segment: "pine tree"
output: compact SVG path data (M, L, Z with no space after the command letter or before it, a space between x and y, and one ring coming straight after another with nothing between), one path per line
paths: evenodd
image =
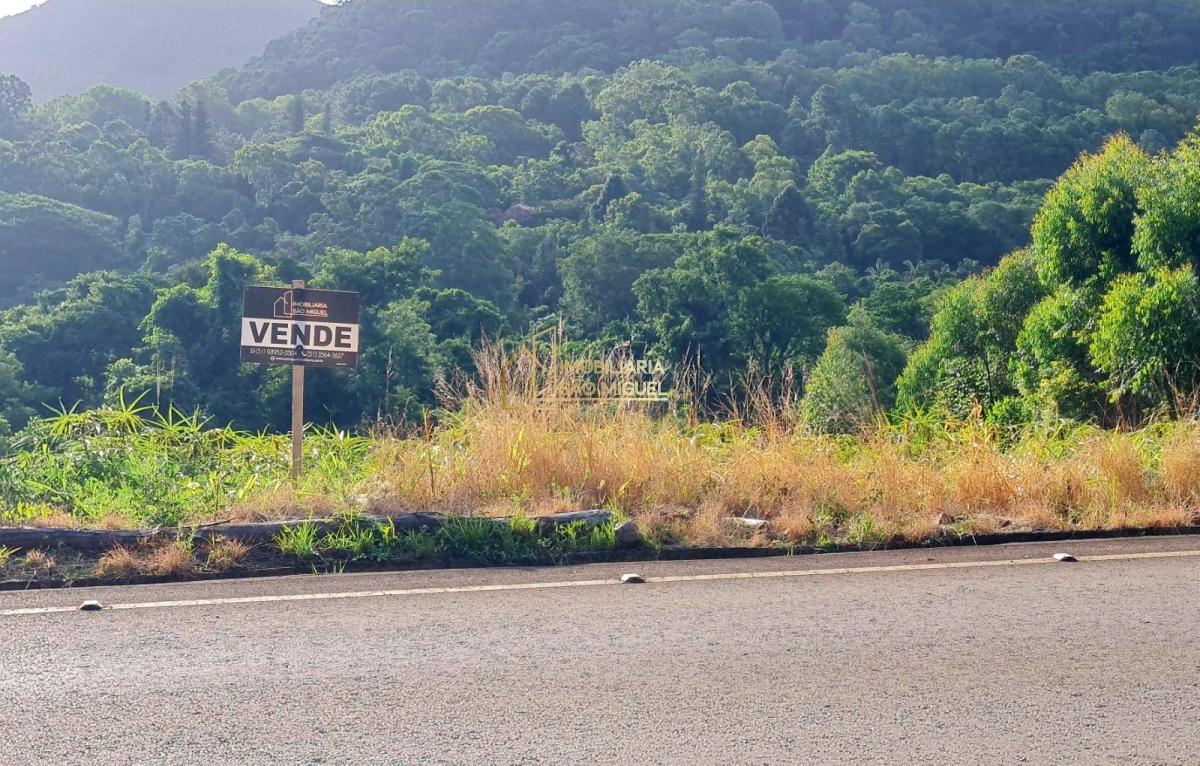
M207 159L212 156L213 150L212 124L204 101L199 101L194 111L193 117L192 140L192 155Z
M175 138L174 155L176 159L185 159L191 156L194 144L193 135L194 126L193 121L193 111L190 103L185 99L180 104L179 111L178 130Z
M703 149L697 153L694 160L691 187L687 201L686 214L686 223L690 231L702 231L708 229L707 170Z
M616 173L612 173L608 178L600 198L592 205L589 211L589 216L595 220L602 221L605 217L611 203L628 195L629 191L622 177Z
M794 183L788 185L775 199L766 217L763 227L763 235L794 244L804 240L812 231L812 212L807 201Z
M177 139L177 131L179 124L179 118L172 106L167 101L161 101L149 109L149 118L145 133L149 141L155 146L166 149L173 148L174 143Z
M298 93L292 99L290 108L290 112L292 132L298 134L304 132L306 117L306 110L302 95Z
M6 136L17 138L23 131L25 117L32 107L32 93L28 84L14 75L5 75L0 72L0 137Z

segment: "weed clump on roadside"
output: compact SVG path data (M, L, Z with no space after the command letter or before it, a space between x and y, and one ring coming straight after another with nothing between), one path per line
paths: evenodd
M142 565L141 558L132 550L123 546L111 549L100 556L94 568L94 576L103 579L127 579L140 573Z
M303 559L314 558L318 555L318 544L319 538L317 530L314 524L309 521L302 524L284 527L275 538L275 544L279 551L285 555Z
M23 562L26 567L32 571L37 573L46 574L54 571L56 567L55 559L44 551L36 550L27 552L23 558Z
M209 571L220 573L226 572L241 565L246 558L250 551L250 546L240 540L220 537L210 542L208 552L204 564L204 568Z
M184 537L172 540L150 543L138 548L119 546L104 553L99 557L93 570L93 575L101 579L127 579L141 575L148 575L164 577L184 577L198 571L200 566L196 559L193 541Z
M193 546L190 541L176 540L156 546L144 555L141 569L142 573L151 575L179 577L193 573L198 567Z

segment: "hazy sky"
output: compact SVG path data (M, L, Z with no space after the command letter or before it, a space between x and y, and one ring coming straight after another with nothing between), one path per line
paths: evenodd
M11 15L21 12L33 6L45 1L46 0L0 0L0 17ZM331 4L336 0L321 0L324 2Z
M14 14L25 10L34 5L39 4L40 0L0 0L0 17Z

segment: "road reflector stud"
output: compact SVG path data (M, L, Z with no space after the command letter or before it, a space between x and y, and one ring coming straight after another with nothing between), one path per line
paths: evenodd
M1054 560L1065 563L1070 562L1077 562L1077 558L1069 553L1058 553L1053 556Z
M103 607L100 601L90 600L82 603L79 609L82 611L97 611L102 610Z
M635 584L644 583L645 579L640 575L636 573L626 573L621 576L620 581L624 584Z

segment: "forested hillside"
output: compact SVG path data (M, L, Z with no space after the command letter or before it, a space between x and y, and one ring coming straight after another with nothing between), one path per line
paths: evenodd
M317 15L322 5L316 0L73 0L48 0L23 13L0 19L0 71L18 75L29 84L37 101L74 93L99 84L128 87L153 96L168 97L195 79L210 76L225 68L240 65L260 53L267 42L306 23Z
M933 310L969 288L949 288L1030 243L1030 228L1054 179L1117 132L1144 158L1177 144L1196 123L1200 74L1190 42L1200 30L1200 8L1189 2L989 0L962 2L803 0L582 0L568 4L539 0L354 0L274 43L248 65L193 84L170 102L104 86L35 106L19 78L0 79L0 307L0 397L8 423L17 428L45 401L94 405L127 390L248 427L285 425L288 370L239 365L236 331L243 285L294 279L364 293L364 353L359 370L312 376L312 411L346 426L427 406L438 375L470 363L469 349L483 337L518 336L560 314L575 341L603 347L626 341L673 361L696 356L720 384L750 365L796 376L809 388L806 415L816 427L836 430L895 402L897 377L929 333ZM923 406L919 388L932 380L959 380L952 358L901 379L902 405ZM1092 375L1091 402L1106 391L1101 375ZM860 359L869 359L873 382L866 389ZM959 411L976 390L962 381Z
M861 51L999 59L1027 53L1073 73L1159 69L1195 63L1194 41L1200 32L1200 8L1188 0L1106 0L1100 3L1078 0L749 0L715 2L711 0L501 0L483 3L472 0L356 0L320 24L295 32L272 44L265 55L240 71L221 78L233 98L287 94L298 88L324 88L366 72L384 73L410 69L429 77L461 76L498 77L508 73L559 73L587 67L609 72L633 60L668 56L692 49L702 49L710 56L772 61L786 52L804 55L813 65L838 67L844 55Z

